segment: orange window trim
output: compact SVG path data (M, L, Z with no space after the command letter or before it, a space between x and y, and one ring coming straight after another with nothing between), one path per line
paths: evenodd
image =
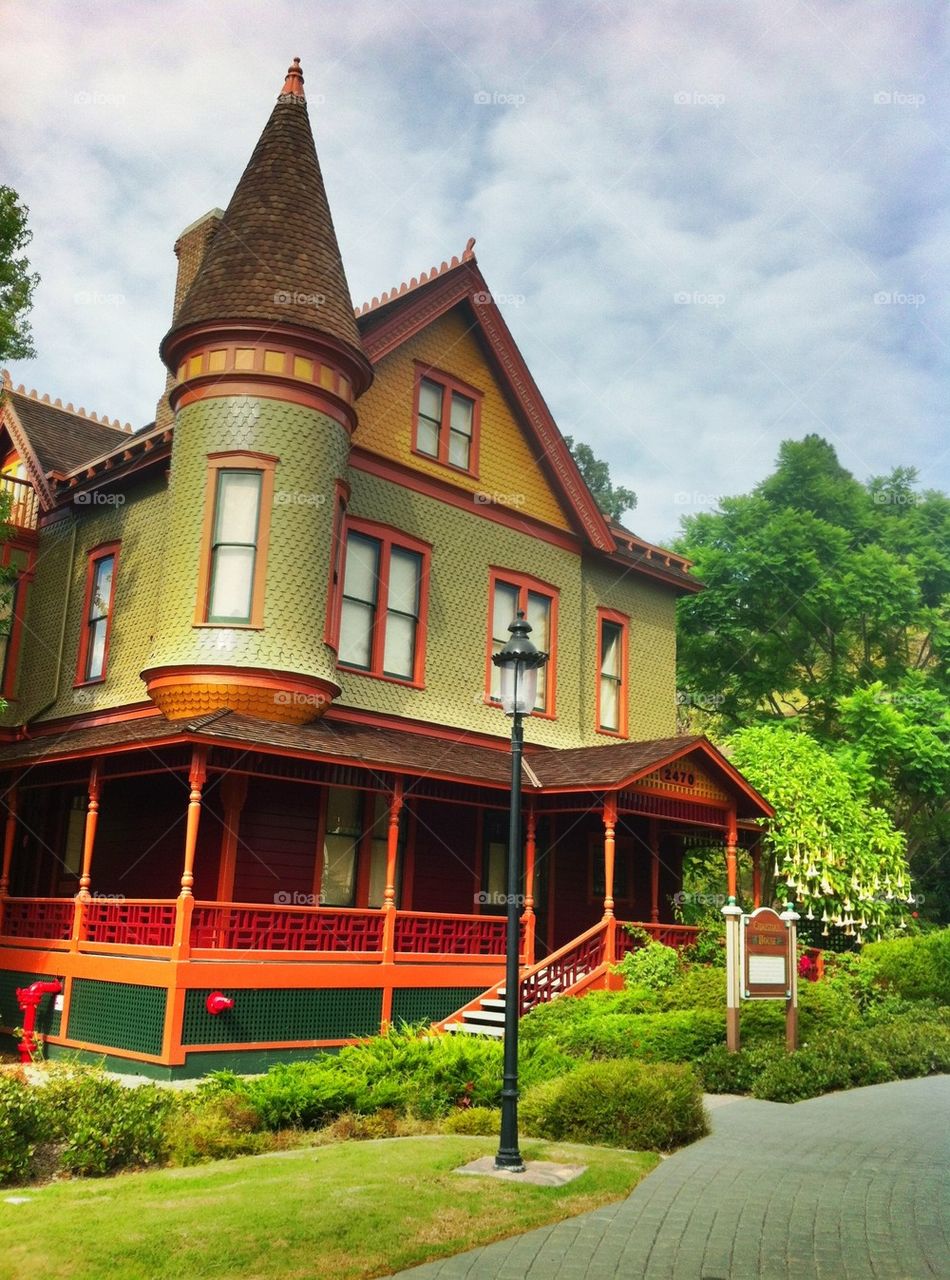
M337 480L334 487L334 510L332 530L324 636L324 641L335 653L338 646L339 616L342 599L342 577L345 564L345 542L346 514L351 492L350 487L345 481Z
M415 538L389 525L347 516L336 603L334 613L338 624L341 615L347 544L350 531L377 540L380 544L380 565L377 598L371 643L370 667L365 669L338 662L339 668L350 674L366 676L417 689L424 689L428 604L432 544ZM384 622L388 604L390 559L393 547L417 553L421 556L418 615L412 679L388 675L383 670L385 631Z
M501 705L491 697L492 668L492 634L494 598L496 582L502 582L517 588L519 593L518 608L527 612L527 597L529 591L549 598L551 603L550 618L550 650L547 662L542 670L545 682L545 711L531 711L536 718L552 720L556 719L556 680L559 590L552 585L529 575L497 567L491 567L489 580L484 701L489 705L497 707Z
M247 451L208 454L204 511L199 558L198 580L194 625L205 627L224 627L228 629L262 629L264 625L264 603L267 573L267 563L276 467L280 459L273 455ZM258 516L257 541L252 589L250 619L245 623L220 623L208 621L207 615L210 603L211 547L215 520L219 473L225 470L246 470L260 472L262 477L260 506Z
M628 735L628 684L629 680L628 661L629 619L627 615L602 607L598 607L596 617L596 651L595 696L596 700L595 717L595 726L596 732L612 737L626 739ZM601 674L603 655L603 625L604 621L614 623L621 628L621 674L619 694L619 713L617 730L603 727L601 719Z
M74 687L104 683L107 675L119 561L120 541L97 546L88 553L82 616L82 626L77 657L76 675ZM114 557L110 594L106 615L106 633L103 654L102 675L87 680L86 673L90 639L89 614L92 601L92 594L98 562L110 556Z
M425 363L415 361L415 374L412 425L412 454L429 462L437 462L451 471L477 479L482 392L452 375ZM437 457L418 448L418 426L421 384L424 379L439 384L443 389L442 415L439 434L439 453ZM464 468L449 462L451 399L453 391L472 402L472 429L469 454L469 466Z

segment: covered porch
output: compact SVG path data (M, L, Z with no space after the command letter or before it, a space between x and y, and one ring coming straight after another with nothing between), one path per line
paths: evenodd
M9 770L0 883L0 1025L11 1030L10 993L28 977L60 977L65 991L45 1030L52 1050L77 1049L134 1058L155 1068L209 1069L223 1060L345 1043L396 1021L440 1021L500 981L505 947L505 872L509 758L504 748L350 724L288 729L220 713L183 726L150 717L23 744ZM618 958L627 937L615 921L635 921L666 942L683 945L693 933L673 918L686 834L703 826L724 843L724 867L733 877L740 823L735 806L713 796L684 801L653 786L558 783L557 767L577 768L568 751L533 754L526 778L521 954L526 977L550 969L577 938L603 922L609 959ZM224 1018L207 1012L207 996L220 989L235 1003ZM592 748L604 762L616 749Z

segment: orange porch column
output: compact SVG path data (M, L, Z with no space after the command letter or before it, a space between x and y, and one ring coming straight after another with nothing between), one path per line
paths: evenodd
M757 842L752 851L753 881L753 908L758 909L761 905L762 888L761 865L761 845Z
M727 881L727 894L730 905L735 905L737 898L738 887L737 866L737 823L736 810L733 808L728 811L726 830L726 841L725 850Z
M649 838L651 857L651 900L650 917L652 923L659 923L659 908L660 853L659 844L659 825L656 819L649 819Z
M606 795L603 803L605 888L604 907L604 920L607 925L605 940L605 961L612 964L615 959L615 941L616 923L614 913L614 885L617 808L616 795Z
M88 799L84 833L82 864L78 890L76 895L71 944L72 948L76 949L81 938L83 909L85 904L90 900L91 868L98 822L101 789L100 772L101 760L97 759L91 763L88 787Z
M395 897L401 811L403 806L404 783L402 777L397 777L391 795L388 815L386 876L382 909L384 913L383 932L383 965L394 964L396 911ZM391 1022L393 995L392 980L384 980L381 1016L381 1029L384 1033Z
M523 954L522 959L524 963L532 966L535 962L535 941L536 919L534 908L534 888L536 861L536 837L537 817L533 801L529 800L526 809L525 874L525 893L523 917L524 929Z
M194 903L193 893L195 857L201 810L202 789L206 778L206 748L202 746L193 747L189 779L189 797L187 813L184 858L180 892L177 903L173 958L177 960L187 959L190 952L191 921Z

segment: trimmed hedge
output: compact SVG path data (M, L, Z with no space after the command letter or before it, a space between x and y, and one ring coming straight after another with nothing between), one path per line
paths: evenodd
M866 944L862 951L861 966L870 969L874 982L909 1000L932 1000L941 1005L950 1005L950 929L943 929L918 936Z
M520 1110L522 1126L526 1132L536 1137L665 1152L701 1137L709 1130L698 1080L691 1068L671 1064L647 1065L630 1060L587 1063L563 1078L536 1086L525 1094Z

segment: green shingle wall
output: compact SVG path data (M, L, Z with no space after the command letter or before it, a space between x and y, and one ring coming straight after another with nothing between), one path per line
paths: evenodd
M192 404L180 412L176 420L166 522L165 562L168 567L162 587L154 665L193 663L255 666L334 679L334 659L323 643L335 481L343 475L349 440L344 429L330 418L306 407L248 397L228 397ZM193 627L200 542L205 503L208 453L247 450L276 455L275 498L271 520L263 630Z
M206 1002L210 990L188 989L185 999L182 1034L183 1045L255 1043L290 1041L348 1039L379 1034L382 1005L382 989L305 989L228 990L223 993L235 999L234 1008L217 1015L207 1013Z
M167 990L163 988L76 978L72 986L67 1033L68 1038L106 1047L156 1055L161 1052L167 999Z
M525 573L560 586L556 721L532 719L527 732L530 742L556 746L611 742L594 731L597 605L607 605L631 616L629 728L631 739L661 737L675 732L675 596L673 591L591 557L584 557L360 471L345 469L346 438L341 427L316 411L277 402L235 397L190 405L179 415L170 484L157 477L132 487L125 504L77 508L77 517L41 532L40 566L32 590L17 700L0 723L17 723L36 716L54 694L59 638L68 583L67 621L59 695L42 715L51 718L142 701L146 693L139 672L152 665L189 663L262 666L333 678L343 687L341 703L494 734L508 733L500 712L483 704L489 570L492 565ZM352 485L351 513L397 527L434 545L424 690L338 671L322 641L329 562L334 479L342 474ZM263 631L193 627L208 452L245 448L278 455ZM116 539L122 542L116 585L116 609L107 678L101 685L73 689L89 550ZM76 541L71 576L68 567L74 529Z
M23 1026L23 1013L20 1009L16 997L16 989L28 987L32 982L39 980L49 980L50 975L8 970L0 970L0 1025L11 1029ZM55 1009L55 995L49 995L44 998L39 1007L37 1017L37 1031L43 1034L60 1034L61 1013Z

